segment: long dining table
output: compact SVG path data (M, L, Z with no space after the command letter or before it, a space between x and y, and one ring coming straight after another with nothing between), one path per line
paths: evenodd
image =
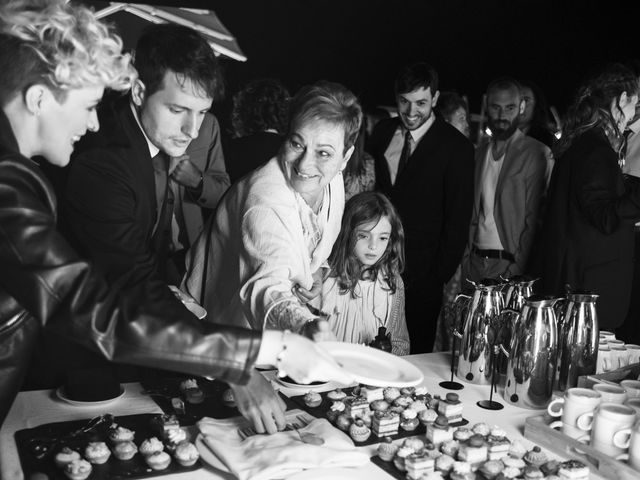
M106 407L78 406L71 405L58 398L53 390L23 391L18 394L6 419L0 430L0 477L4 479L19 480L24 478L14 436L16 431L48 423L86 419L108 412L116 416L149 413L163 413L152 398L142 393L142 386L138 383L123 384L125 391L124 395ZM489 398L490 386L466 383L457 379L465 387L457 392L463 405L463 415L472 425L477 422L501 426L511 440L517 439L521 441L529 448L533 447L533 443L524 438L524 425L527 417L540 414L540 411L521 408L508 403L502 396L501 389L494 395L494 399L505 406L500 410L487 410L477 406L477 401ZM441 381L450 379L450 353L438 353L412 355L403 357L419 368L424 376L423 385L427 387L430 393L444 395L449 391L438 385ZM190 472L162 475L168 480L193 480L234 479L232 475L205 465L202 469ZM372 462L352 473L351 478L373 480L394 478ZM287 396L303 394L299 389L288 388L277 380L275 371L264 371L263 374L270 379L275 387ZM362 446L370 456L375 455L377 445ZM554 452L547 452L553 457L562 458ZM336 386L329 383L325 389L332 389ZM592 474L591 479L599 479L599 476Z

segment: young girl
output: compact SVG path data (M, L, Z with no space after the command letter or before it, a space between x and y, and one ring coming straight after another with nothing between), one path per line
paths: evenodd
M404 232L397 212L386 196L376 192L366 192L355 195L346 204L340 232L329 259L330 271L324 282L321 294L311 303L330 317L329 322L338 340L347 342L369 344L376 337L379 327L385 327L391 336L392 352L397 355L409 354L409 337L405 320L404 287L400 274L404 265Z

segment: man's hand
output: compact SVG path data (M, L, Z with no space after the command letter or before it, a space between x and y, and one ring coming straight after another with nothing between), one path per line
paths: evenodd
M188 155L183 155L178 157L173 157L171 160L171 165L172 167L170 175L171 178L178 183L184 186L195 190L200 184L202 173L190 160Z
M233 390L238 409L243 416L251 421L257 433L267 433L271 434L284 429L286 425L284 413L286 409L284 402L266 379L256 370L252 368L250 379L248 384L243 386L237 385L230 385Z

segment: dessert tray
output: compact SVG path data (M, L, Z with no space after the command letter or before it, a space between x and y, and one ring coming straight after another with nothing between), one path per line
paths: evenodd
M139 451L130 460L119 460L114 453L114 444L109 438L110 428L115 425L134 431L133 443L139 448L144 441L153 437L163 438L163 423L166 417L159 414L141 414L115 417L107 414L91 419L44 424L34 428L17 431L15 437L24 477L28 478L37 473L45 474L50 480L68 480L63 467L56 465L56 454L66 447L76 452L86 459L85 449L90 442L104 442L112 453L104 464L92 464L89 477L93 480L104 479L114 480L146 478L175 473L192 471L201 468L202 464L198 458L193 466L183 466L178 463L173 453L169 453L172 462L162 470L153 470ZM176 422L176 428L180 428Z
M524 437L563 456L580 460L588 466L591 471L604 477L619 480L636 480L640 479L640 473L625 463L603 453L560 432L548 426L554 420L547 413L527 418L525 424Z

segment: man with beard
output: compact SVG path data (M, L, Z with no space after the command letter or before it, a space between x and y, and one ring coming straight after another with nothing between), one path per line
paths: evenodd
M551 157L550 149L542 143L522 133L518 128L518 120L525 108L518 83L510 78L501 78L490 82L486 97L486 108L491 136L476 149L475 188L475 198L468 244L462 264L462 278L477 281L488 277L523 275L532 245L542 198L545 192L547 164Z
M437 322L442 302L443 285L453 276L460 261L466 241L473 199L473 144L455 128L433 113L439 96L437 72L426 63L417 63L405 67L396 78L395 89L398 117L380 121L374 129L369 150L375 159L377 188L388 195L400 214L405 232L406 269L403 277L406 290L406 318L410 337L412 354L430 352L434 344Z

